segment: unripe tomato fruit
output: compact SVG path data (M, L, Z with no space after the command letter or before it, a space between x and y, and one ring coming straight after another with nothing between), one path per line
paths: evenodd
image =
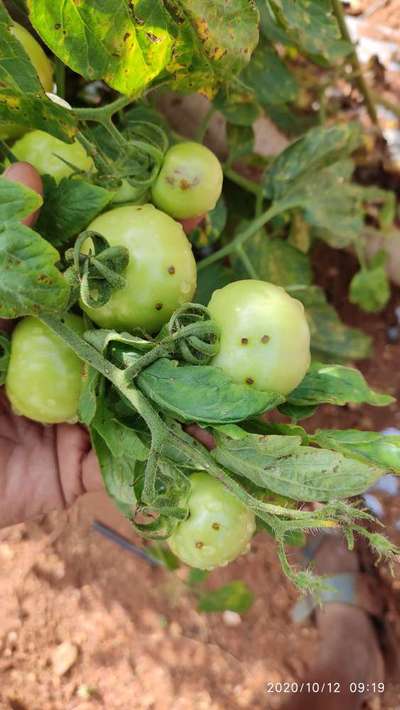
M94 167L92 159L86 152L84 148L77 140L72 143L66 143L55 137L41 130L35 130L28 133L13 144L12 151L18 160L28 162L35 167L40 174L46 174L50 175L59 183L63 177L67 177L73 173L74 169L65 163L60 158L64 159L80 170L89 171Z
M6 393L14 411L35 421L48 424L76 421L82 382L82 363L71 349L41 321L32 317L26 317L17 324L11 336L11 354L6 379ZM66 324L81 334L84 330L83 320L74 314L67 314L64 318Z
M152 188L152 194L155 205L173 217L179 219L185 219L200 216L214 208L221 194L223 179L223 173L219 160L209 149L202 145L194 142L185 142L172 146L166 153L161 170Z
M180 225L167 215L149 204L139 206L132 205L116 208L97 217L87 228L103 235L111 246L125 246L129 252L129 263L125 273L126 283L124 287L114 292L106 305L96 309L82 306L92 320L103 328L131 331L135 328L140 327L151 333L158 331L180 305L191 300L196 288L196 266L191 246ZM86 243L86 251L91 247Z
M267 282L255 280L244 280L231 283L221 289L214 292L208 306L211 316L221 328L220 351L212 361L213 365L220 368L236 382L251 385L256 389L276 392L285 395L292 391L302 380L310 365L310 333L303 305L297 300L288 295L283 288Z
M190 566L202 569L208 569L227 564L246 551L255 530L255 515L220 482L204 472L196 472L190 476L191 490L188 503L189 517L178 525L168 542L173 553L181 560Z
M52 65L39 43L36 40L24 27L14 21L9 29L14 36L22 45L37 73L44 90L47 92L51 91L53 87L53 70ZM16 137L20 135L24 132L23 128L17 124L9 123L11 124L5 124L0 127L0 139L4 139Z

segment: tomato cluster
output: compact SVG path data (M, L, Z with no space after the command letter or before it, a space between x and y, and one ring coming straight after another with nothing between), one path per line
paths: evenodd
M129 262L124 273L125 285L114 291L106 304L96 308L81 302L81 310L100 328L131 332L138 328L156 336L176 309L195 298L197 271L191 245L181 224L194 226L204 214L214 208L222 190L223 173L219 161L208 148L193 142L182 142L170 147L151 189L152 203L133 204L138 191L126 182L114 200L126 204L112 207L88 225L88 230L101 234L112 247L125 247L129 255ZM220 350L211 364L221 369L235 382L257 389L287 395L303 378L310 364L310 333L302 304L292 298L280 287L261 281L243 279L214 292L208 307L211 316L220 328ZM63 341L39 320L29 317L19 322L12 335L10 361L6 381L7 395L15 411L36 421L48 424L77 421L82 379L82 363ZM204 569L228 563L246 550L255 529L255 515L220 482L203 472L192 473L187 518L178 525L169 540L170 548L188 564ZM34 166L41 175L49 174L57 181L75 174L95 175L95 165L79 140L69 144L36 129L19 138L11 148L17 159ZM16 24L13 31L30 55L45 90L50 91L52 82L51 66L37 43ZM85 325L81 316L67 314L64 321L77 332L82 333ZM93 246L88 239L83 251L90 254Z

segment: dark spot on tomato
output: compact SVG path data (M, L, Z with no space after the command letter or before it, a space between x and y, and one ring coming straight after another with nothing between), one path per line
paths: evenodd
M263 337L262 335L261 342L264 344L268 343L270 340L270 336L266 335L264 335Z
M37 281L42 284L46 284L49 285L52 283L52 279L48 276L45 274L39 274L37 277Z
M254 384L254 382L253 378L249 377L246 378L246 382L249 386L250 385Z
M182 180L181 178L179 185L181 190L186 191L190 189L192 187L192 183L186 179L184 177Z
M212 528L215 530L219 530L220 528L220 524L216 522L212 523Z
M204 543L202 541L198 541L195 543L195 547L199 549L202 549L204 547Z
M163 304L162 303L158 303L155 305L155 309L158 311L159 311L163 308Z
M249 341L248 338L244 337L242 338L241 339L241 344L243 345L247 345Z

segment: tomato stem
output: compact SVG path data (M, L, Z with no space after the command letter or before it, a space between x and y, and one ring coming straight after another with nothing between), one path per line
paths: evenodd
M373 124L379 129L379 121L373 95L365 78L358 54L349 32L342 3L342 0L332 0L332 7L343 39L351 45L350 61L354 72L353 78L358 88L364 99L369 116Z
M247 240L253 236L267 223L284 209L279 203L271 206L271 207L250 223L250 225L243 230L239 232L233 240L216 252L215 252L201 261L198 265L198 271L202 270L211 264L216 262L231 254L244 244Z

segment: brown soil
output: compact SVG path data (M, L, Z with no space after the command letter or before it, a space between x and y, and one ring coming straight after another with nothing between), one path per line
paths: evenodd
M212 573L208 583L210 587L235 579L245 579L257 598L251 610L242 617L238 626L230 626L222 614L208 616L197 613L195 599L178 574L152 568L104 540L89 528L95 516L133 539L129 527L103 495L86 496L69 514L55 514L44 520L0 532L0 557L2 568L0 587L0 710L87 710L94 709L219 710L226 708L278 708L283 696L266 696L265 688L268 681L291 681L301 675L316 653L318 634L311 621L296 627L288 615L298 595L280 572L272 540L258 535L250 554L225 569ZM359 365L373 386L400 395L400 343L388 344L386 330L393 320L394 308L400 304L399 290L382 316L367 316L347 303L344 297L354 264L349 255L320 247L314 256L317 276L347 322L364 327L374 338L374 358ZM388 409L358 408L324 408L306 426L380 428L400 425L400 411L395 404ZM399 582L389 576L386 566L380 568L386 625L392 629L391 637L384 633L392 661L390 680L399 678L394 649L400 637L399 604ZM55 648L65 641L78 646L77 660L64 676L57 675L51 661ZM400 695L397 686L391 685L386 693L373 708L397 708ZM377 574L369 554L365 551L364 567ZM387 516L396 522L393 508Z

